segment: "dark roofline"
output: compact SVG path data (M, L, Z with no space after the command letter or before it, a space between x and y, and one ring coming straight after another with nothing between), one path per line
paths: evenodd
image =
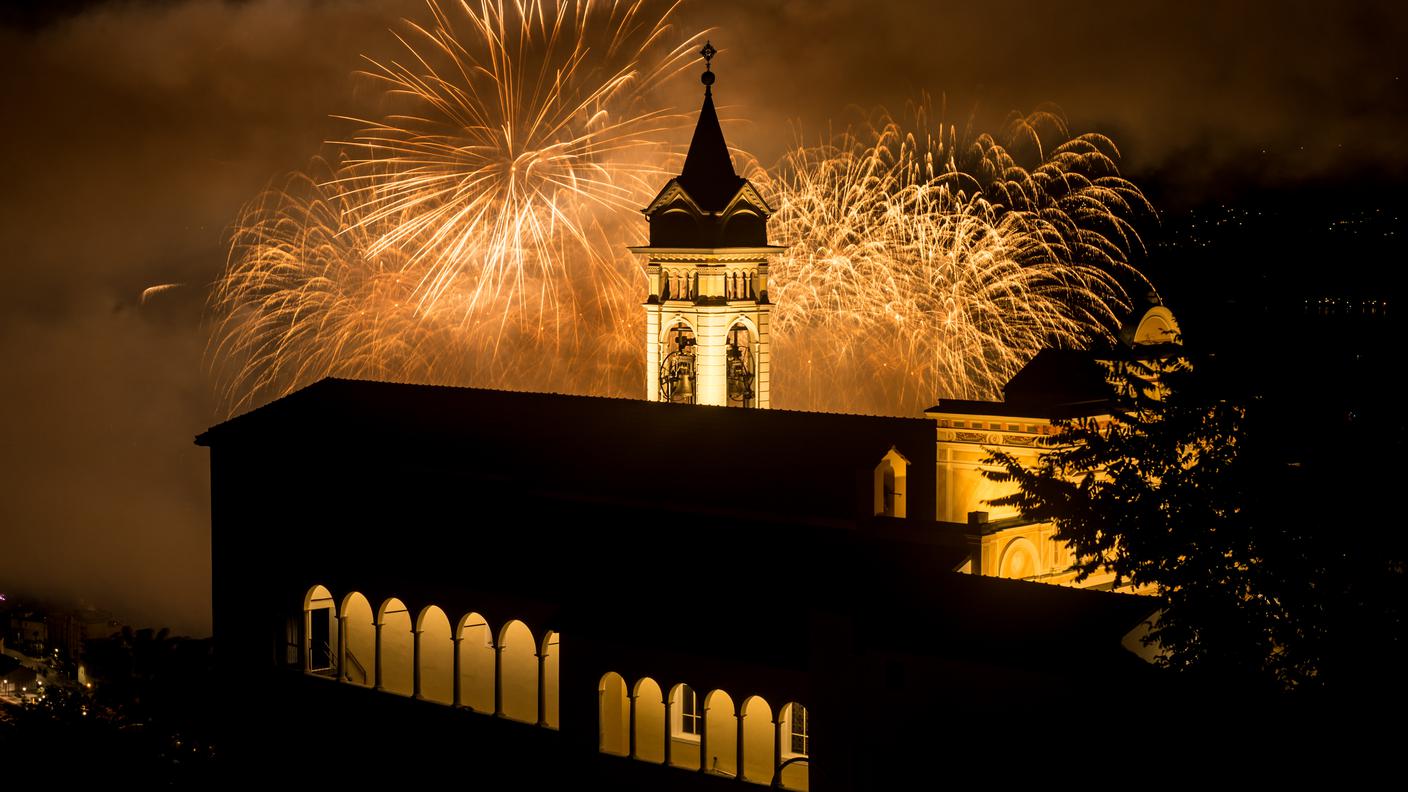
M677 410L681 409L712 410L791 416L795 419L840 422L856 425L881 423L910 424L911 429L930 428L931 422L928 418L778 409L740 411L736 408L711 405L683 405L649 401L637 398L442 385L328 377L260 406L211 426L193 439L196 445L207 447L227 433L263 422L268 416L295 408L305 401L342 390L361 389L381 389L438 393L455 392L470 396L502 396L558 403L562 405L587 402L637 405L640 409Z

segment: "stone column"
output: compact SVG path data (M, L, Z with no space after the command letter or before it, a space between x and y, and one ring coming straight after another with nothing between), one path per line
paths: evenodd
M736 754L735 761L736 767L735 780L740 782L744 781L744 754L745 748L744 721L746 714L744 700L736 704Z
M379 621L374 623L375 642L374 643L375 649L374 653L375 657L374 689L379 690L383 690L382 638L383 626Z
M628 693L629 716L628 737L628 756L632 759L638 759L637 750L637 731L636 727L637 719L637 695L633 692Z
M338 615L338 642L336 660L336 670L338 681L350 681L350 677L346 672L347 640L348 628L347 617Z
M672 758L673 727L672 722L672 699L669 691L662 691L663 695L664 715L664 732L663 763L666 767L671 766Z
M785 720L782 713L787 705L785 704L774 715L773 725L774 729L773 771L770 783L774 787L781 787L781 760L783 732L782 726Z
M462 671L461 660L461 652L462 636L457 635L452 638L453 654L452 664L453 670L452 693L452 705L456 707L463 707L462 696L462 688L461 675Z
M708 769L708 747L709 743L708 708L706 701L696 695L697 711L700 715L699 722L699 773L706 773Z
M547 721L546 684L546 669L547 653L544 651L536 654L537 660L537 726L546 728L548 725Z
M503 648L500 640L495 642L495 665L494 688L494 716L503 716L502 652L503 654Z
M413 689L412 694L414 699L422 699L422 680L421 657L422 631L418 629L413 629Z

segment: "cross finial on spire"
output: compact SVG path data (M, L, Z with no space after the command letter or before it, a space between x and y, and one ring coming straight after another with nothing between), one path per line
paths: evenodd
M706 86L706 96L711 95L711 86L715 80L715 76L711 70L711 61L717 51L712 45L711 41L706 41L705 46L701 49L700 53L706 61L706 69L701 78L701 82Z

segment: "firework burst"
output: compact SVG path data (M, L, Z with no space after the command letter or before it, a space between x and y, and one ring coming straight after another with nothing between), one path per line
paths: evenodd
M236 224L229 265L211 300L217 321L210 354L229 411L240 411L329 375L636 397L643 377L640 310L645 277L623 246L643 232L636 211L671 175L662 134L689 119L656 102L650 91L690 64L699 36L666 42L670 9L649 13L644 3L536 2L441 5L431 0L429 25L407 24L402 61L372 62L365 73L379 85L386 110L337 144L344 155L336 165L315 165L253 201ZM770 172L754 166L749 174L778 208L771 235L791 247L772 264L775 405L797 408L911 414L940 397L990 398L1043 345L1082 346L1111 332L1128 306L1127 291L1148 286L1128 262L1141 250L1136 224L1153 213L1136 186L1119 176L1113 142L1099 135L1071 135L1062 115L1051 109L1011 117L1001 136L959 134L954 124L934 123L922 102L903 123L881 112L856 131L793 150Z
M1029 169L988 135L962 146L952 126L930 130L922 104L909 127L882 113L875 122L820 145L797 147L773 174L755 173L775 194L774 235L790 248L772 265L775 301L774 383L778 406L911 414L940 398L997 398L1004 383L1044 345L1081 346L1108 335L1128 307L1126 284L1143 281L1127 260L1140 243L1132 222L1149 207L1135 186L1120 178L1102 137L1069 138L1048 150L1042 144L1042 131L1066 136L1064 120L1051 111L1015 118L1008 126L1015 140L1035 150L1036 165Z
M253 201L236 224L231 261L212 301L218 321L211 354L229 410L242 409L330 375L589 392L622 392L628 370L638 382L639 351L623 344L644 279L614 233L666 178L660 138L687 118L654 102L651 92L689 61L698 37L667 43L671 7L651 12L644 2L602 3L580 0L440 4L430 0L428 25L407 21L402 60L372 61L364 73L377 83L388 109L374 121L349 117L361 130L336 144L345 156L335 168L315 167Z

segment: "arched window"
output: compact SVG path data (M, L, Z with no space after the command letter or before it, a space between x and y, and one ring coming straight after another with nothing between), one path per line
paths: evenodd
M698 769L700 765L699 748L700 737L703 731L703 710L700 698L696 691L687 684L681 683L674 686L670 693L670 728L671 750L670 761L671 765L688 769Z
M740 322L733 325L728 331L725 350L725 362L727 382L726 405L732 407L752 407L756 405L755 371L756 361L752 334L748 327Z
M693 330L684 324L676 324L667 330L662 340L659 392L661 401L680 403L695 403L695 361L696 344Z
M759 247L767 244L766 233L766 223L762 217L752 212L744 210L736 212L727 219L724 226L723 243L725 247Z
M698 224L694 217L687 210L671 208L657 215L649 220L649 229L650 245L657 247L697 247L700 241Z
M1039 561L1039 554L1036 546L1028 537L1018 537L1011 540L1004 548L998 564L998 575L1003 578L1016 579L1024 579L1038 575L1041 571Z
M892 447L885 455L874 470L874 515L902 518L907 515L906 500L907 459Z
M783 706L779 723L780 757L783 760L779 775L780 786L787 789L805 790L809 788L810 726L808 710L800 704L792 702Z

